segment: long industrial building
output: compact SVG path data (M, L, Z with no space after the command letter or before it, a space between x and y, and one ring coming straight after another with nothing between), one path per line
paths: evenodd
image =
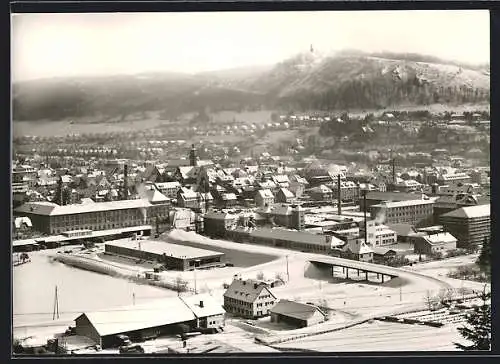
M14 210L14 216L25 216L29 217L35 230L49 234L60 234L67 231L80 230L101 230L121 228L150 224L154 223L156 217L161 218L168 217L168 213L170 208L168 204L156 204L151 202L147 199L137 199L133 200L123 200L107 202L91 202L78 204L64 205L59 205L49 202L30 202L22 205Z
M179 333L179 325L183 324L191 329L202 328L220 328L224 326L224 320L225 310L213 297L207 294L200 294L187 297L174 297L158 300L143 304L123 307L115 309L83 313L75 319L75 330L77 335L89 338L104 349L120 345L117 335L128 335L132 341L140 341L150 337Z
M180 245L167 243L162 241L121 239L111 242L105 243L105 253L141 259L156 262L161 262L167 269L171 269L184 271L198 269L221 266L224 254L223 253Z

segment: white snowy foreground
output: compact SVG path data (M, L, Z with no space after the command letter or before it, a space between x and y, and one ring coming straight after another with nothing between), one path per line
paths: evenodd
M216 247L277 256L275 260L249 268L229 267L187 272L162 272L162 278L171 281L180 277L200 293L209 293L223 305L224 284L230 284L235 275L244 279L255 278L262 273L267 280L282 276L287 284L271 289L278 299L289 299L305 303L309 302L330 309L330 319L323 323L302 329L284 330L265 322L256 322L255 325L261 328L259 334L251 330L236 319L228 319L227 331L205 339L218 340L241 351L252 352L276 351L269 347L255 343L255 336L267 338L269 343L275 346L288 349L292 348L325 351L390 351L433 350L455 350L453 343L460 338L455 325L450 324L439 328L417 325L368 321L376 317L391 315L426 309L425 297L430 293L434 294L443 289L464 287L478 289L482 284L445 278L443 268L450 269L472 259L462 257L430 263L424 263L401 269L393 268L399 277L383 284L371 284L361 281L349 281L336 279L318 270L309 260L326 257L321 255L291 251L267 246L245 244L211 239L189 232L174 230L166 237L179 243L183 241L200 244L208 249L217 250ZM112 262L121 269L134 269L139 273L145 269ZM297 337L305 334L313 334L305 338ZM334 332L322 333L333 329L340 329ZM346 329L354 322L358 325Z
M435 328L422 325L411 325L396 323L389 323L377 321L373 321L339 331L296 340L278 345L281 348L290 348L314 350L323 352L368 351L378 352L383 351L451 351L457 350L452 343L462 341L457 329L457 325L446 325L440 328Z

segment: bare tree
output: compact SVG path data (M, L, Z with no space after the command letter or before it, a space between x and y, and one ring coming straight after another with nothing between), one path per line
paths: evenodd
M179 276L177 276L175 281L175 285L177 292L185 292L187 289L187 281L186 281Z
M261 270L261 272L257 273L256 278L259 280L263 280L264 278L264 274Z
M433 310L434 307L436 302L436 298L432 291L428 290L427 291L425 297L425 301L429 310Z
M454 295L454 293L453 289L449 288L445 289L441 289L438 293L437 297L438 301L440 304L445 305L449 303L452 299Z

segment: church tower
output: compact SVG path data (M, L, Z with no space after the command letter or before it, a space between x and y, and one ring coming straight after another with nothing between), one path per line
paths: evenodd
M190 166L197 166L197 160L198 160L195 146L196 145L192 144L192 147L189 154Z

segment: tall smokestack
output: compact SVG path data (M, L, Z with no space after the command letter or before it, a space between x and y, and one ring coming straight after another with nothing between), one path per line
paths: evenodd
M124 175L123 192L123 197L122 195L123 200L129 199L128 198L128 166L126 163L124 166Z
M338 214L340 217L341 213L341 181L340 172L337 176L337 187L338 205Z
M365 188L365 190L363 190L363 194L364 210L364 238L365 246L367 243L367 215L366 196L367 192Z
M396 178L395 163L395 159L396 158L392 157L392 153L391 151L392 162L391 160L392 166L392 182L394 186L396 183Z

